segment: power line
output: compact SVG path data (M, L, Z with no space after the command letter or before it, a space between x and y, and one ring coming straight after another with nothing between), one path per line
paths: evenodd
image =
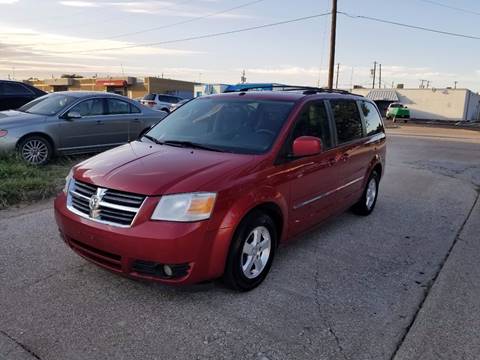
M131 13L125 13L123 14L119 14L106 18L102 19L101 22L102 25L106 23L121 19L128 16L131 16ZM76 28L88 25L97 24L99 23L96 19L95 21L83 22L77 23L72 26L71 25L63 26L59 27L59 29L67 29ZM176 3L175 3L169 6L158 8L157 11L160 10L169 10L193 1L195 0L186 0ZM85 42L83 39L81 42ZM85 41L89 41L91 40L87 40Z
M59 53L89 53L97 51L105 51L120 50L132 48L143 47L151 47L161 45L184 42L189 41L209 38L218 37L226 35L245 32L287 24L292 23L304 21L329 15L332 13L327 11L326 13L318 14L277 22L244 28L233 30L215 33L208 34L189 37L177 39L158 42L149 43L135 44L125 46L108 48L103 48L84 50L80 51L56 52Z
M224 14L229 12L243 8L265 1L266 0L256 0L250 2L239 5L234 7L211 13L202 16L196 17L178 22L160 26L121 34L114 35L106 37L99 39L93 39L93 40L100 41L108 40L131 36L167 28L194 22L218 15ZM74 41L72 42L56 43L53 45L72 44L78 44L90 42L92 41L92 39L88 39L86 40ZM182 4L193 1L191 0L187 0L176 4L172 6L161 8L161 10L165 10L170 9ZM27 46L50 45L50 43L44 43L42 44L28 44L20 45L27 47Z
M92 21L88 22L77 23L73 26L66 26L58 27L58 29L66 29L77 28L81 26L89 25L98 23L98 21ZM195 0L184 0L175 4L157 9L158 10L168 10L173 9L181 5L191 2ZM123 14L125 15L120 14L120 16L116 15L102 20L102 24L116 20L121 19L127 16L131 16L131 14ZM91 39L87 39L85 40L73 41L67 42L55 43L54 45L76 44L90 42L93 40ZM24 47L44 45L52 45L52 43L37 43L33 44L24 44L18 46L20 47ZM102 38L97 40L103 40ZM109 39L108 37L104 39ZM92 9L87 9L90 10Z
M466 38L476 40L480 40L479 36L457 33L446 31L435 29L419 26L402 23L383 19L365 16L349 14L348 13L339 11L338 13L351 18L368 20L377 22L389 24L407 28L415 29L430 32L457 37Z
M247 3L230 8L223 10L207 14L202 16L196 17L178 22L160 26L154 27L132 32L129 32L112 36L107 37L101 40L113 39L131 36L145 33L153 31L167 28L179 25L181 25L201 20L211 17L219 15L246 7L265 1L266 0L256 0Z
M419 1L431 4L458 11L475 15L480 15L480 12L475 11L466 9L464 8L457 7L431 0L419 0Z

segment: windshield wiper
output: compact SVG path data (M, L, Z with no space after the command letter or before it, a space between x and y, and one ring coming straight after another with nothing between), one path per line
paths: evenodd
M163 145L164 143L153 137L145 134L141 137L144 137L153 142L160 145Z
M162 144L181 147L189 148L193 148L211 151L220 152L225 152L225 150L215 147L210 146L188 141L171 140L167 140L162 143Z

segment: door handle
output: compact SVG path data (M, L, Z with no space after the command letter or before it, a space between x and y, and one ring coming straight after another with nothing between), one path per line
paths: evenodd
M335 165L336 161L336 160L335 158L332 158L328 159L328 165L331 166Z
M340 160L345 162L348 161L349 157L349 154L347 153L343 153L340 159Z
M105 123L101 120L97 120L96 123L98 125L104 125Z
M140 123L140 120L137 118L136 118L132 120L134 121L132 122L136 123Z

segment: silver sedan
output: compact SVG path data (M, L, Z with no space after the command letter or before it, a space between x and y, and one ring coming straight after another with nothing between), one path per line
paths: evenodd
M54 154L72 154L96 152L134 140L165 117L167 113L152 110L123 96L102 92L56 92L36 99L18 109L0 112L0 152L10 152L17 151L24 160L32 164L39 165L47 163Z

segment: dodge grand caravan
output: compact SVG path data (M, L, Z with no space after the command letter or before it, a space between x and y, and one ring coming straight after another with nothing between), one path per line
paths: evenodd
M265 280L278 246L326 219L350 208L359 215L369 215L375 207L381 177L384 171L386 149L384 127L376 105L368 99L343 92L312 88L294 88L289 91L246 91L201 97L186 104L168 116L138 140L97 155L75 166L67 177L64 191L55 199L55 214L59 229L65 241L76 253L99 266L128 277L172 284L188 284L221 277L229 287L243 291L252 289Z

